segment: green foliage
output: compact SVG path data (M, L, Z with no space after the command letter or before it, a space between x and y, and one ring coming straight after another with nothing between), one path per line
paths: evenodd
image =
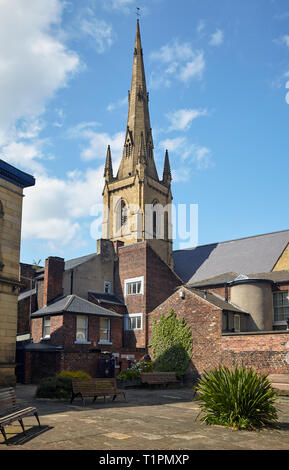
M276 394L275 390L271 386L266 374L259 374L254 370L236 366L233 371L221 365L211 371L206 371L200 379L196 388L199 398L201 402L200 407L203 413L202 421L208 424L216 424L228 426L239 429L253 429L262 427L266 425L273 424L277 419L277 411L274 405Z
M140 378L140 374L139 371L135 370L131 368L132 369L127 369L123 371L122 371L118 374L117 379L130 380L134 380Z
M190 327L184 319L179 320L173 310L171 310L166 318L163 314L157 322L154 318L152 324L152 335L150 347L152 348L153 355L155 359L154 365L155 371L171 372L175 372L179 377L185 374L186 371L191 358L192 348L192 339Z
M120 372L120 373L117 377L118 379L131 380L139 379L140 377L140 373L143 372L149 372L153 371L153 363L150 361L141 360L138 362L129 369Z
M83 371L70 371L62 370L58 375L58 377L68 377L78 379L90 379L91 377L89 374Z
M60 398L68 399L71 397L72 389L72 378L81 379L89 379L92 377L85 372L81 371L61 371L57 376L53 377L43 378L39 383L36 392L36 398L53 398L62 399Z
M63 377L58 376L54 377L50 377L42 379L39 383L36 392L36 398L55 398L59 399L63 398L68 399L71 397L72 389L71 377Z

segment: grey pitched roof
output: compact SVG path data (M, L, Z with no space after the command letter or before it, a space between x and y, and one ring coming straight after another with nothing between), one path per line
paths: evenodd
M36 293L36 288L34 288L32 289L27 291L21 292L18 296L18 301L20 301L31 296L35 295Z
M230 311L235 312L241 314L247 314L249 313L245 311L231 302L226 300L218 294L199 290L186 286L191 292L212 304L218 308L222 310Z
M65 261L65 270L73 269L74 268L83 263L88 261L96 256L99 256L95 253L91 254L80 257Z
M125 303L115 295L106 293L103 293L89 292L90 296L91 295L98 301L110 304L121 305L125 305Z
M267 272L271 271L289 242L289 230L282 231L217 243L199 246L190 249L178 250L173 252L176 273L182 278L184 282L193 283L225 273L234 272L239 274L258 273Z
M76 295L69 295L61 298L38 310L32 314L32 317L37 317L47 315L60 314L66 312L81 314L90 314L102 316L117 317L123 316L107 309L103 308L98 305L91 302Z

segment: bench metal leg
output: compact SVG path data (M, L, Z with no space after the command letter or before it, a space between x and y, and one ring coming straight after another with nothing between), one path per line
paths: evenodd
M24 426L23 421L20 417L18 420L21 426L23 432L25 435L25 430Z
M114 401L116 397L116 395L114 395L112 401Z
M5 432L4 427L0 426L0 429L6 443L7 440L7 437Z
M37 412L35 412L34 415L36 418L40 428L40 425L41 427L39 417Z

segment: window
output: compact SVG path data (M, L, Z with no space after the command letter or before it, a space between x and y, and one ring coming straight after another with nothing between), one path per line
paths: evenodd
M234 315L234 331L236 332L240 332L240 315Z
M129 279L125 280L125 294L126 296L130 295L141 294L143 295L143 275L142 277L134 278Z
M109 281L105 281L104 284L104 293L110 294L111 292L111 282Z
M77 316L76 329L76 342L87 342L88 336L88 317L86 316Z
M138 314L130 314L126 316L126 320L125 327L126 330L138 330L142 329L142 314L140 313L136 313Z
M278 292L274 292L273 295L274 320L275 324L277 322L282 322L286 321L289 316L289 308L288 291L280 291Z
M99 343L110 343L110 319L106 318L101 318L100 321L100 336Z
M50 316L47 316L43 318L43 327L42 338L50 338Z
M125 203L122 199L121 201L121 226L122 226L126 225L127 221L127 208Z

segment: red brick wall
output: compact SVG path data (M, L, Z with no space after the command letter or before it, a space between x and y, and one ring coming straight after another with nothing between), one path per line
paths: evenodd
M147 242L144 242L122 247L118 249L119 259L116 268L115 291L116 295L125 300L128 313L143 313L143 330L125 331L125 345L131 348L146 347L148 341L147 322L147 314L171 295L175 287L181 284L181 281L153 250ZM124 280L132 278L139 277L144 276L144 295L131 295L124 298Z
M192 359L188 369L188 377L194 377L200 374L207 368L211 368L218 365L220 354L222 322L222 312L208 302L202 299L183 287L176 291L173 295L158 307L149 315L150 333L151 337L152 325L152 319L158 320L162 314L167 315L172 308L179 318L184 318L186 322L190 325L192 333L193 348ZM185 297L183 300L179 295L180 290L185 291Z
M64 268L64 259L57 257L48 257L45 262L44 284L43 289L43 304L46 305L53 300L58 297L63 295L63 289L62 285Z
M222 336L221 345L221 361L227 365L243 364L249 367L253 367L258 370L267 373L289 373L289 331L279 332L270 333L238 334Z
M193 345L192 360L188 370L188 377L203 373L204 370L216 367L220 363L230 366L243 363L247 366L251 366L260 371L271 373L289 373L289 335L289 331L266 333L255 333L222 335L222 311L197 296L186 289L182 287L181 289L185 292L185 299L179 298L179 290L153 311L150 315L150 336L153 317L158 320L161 314L167 315L172 308L179 318L183 318L191 326Z
M30 297L28 297L18 302L17 328L17 335L21 335L29 333L29 329L30 305ZM35 294L34 294L31 299L31 312L33 312L37 310L37 298Z

